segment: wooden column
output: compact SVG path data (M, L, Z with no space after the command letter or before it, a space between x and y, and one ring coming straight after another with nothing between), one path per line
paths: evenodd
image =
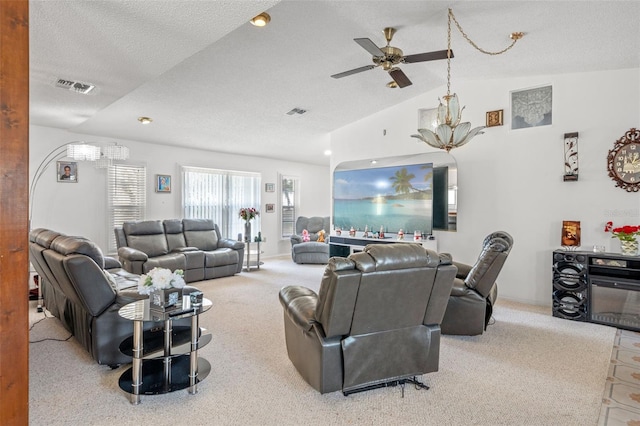
M28 212L29 116L29 55L28 0L0 0L0 425L28 425L29 344L28 301L29 258L28 253Z

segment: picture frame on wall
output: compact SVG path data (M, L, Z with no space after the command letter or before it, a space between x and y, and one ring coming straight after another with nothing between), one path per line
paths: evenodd
M77 162L65 161L57 161L57 181L64 183L78 183L78 166Z
M511 102L511 130L518 129L552 125L552 85L544 86L521 90L512 91L510 96Z
M265 212L268 213L274 213L275 211L275 204L266 204L265 207Z
M503 110L496 110L494 111L490 111L486 113L486 127L502 126L503 124Z
M155 187L156 192L163 193L170 193L171 191L171 186L172 184L170 175L162 175L158 174L157 176L156 174L156 189Z
M273 183L266 183L265 186L265 192L275 192L275 184Z

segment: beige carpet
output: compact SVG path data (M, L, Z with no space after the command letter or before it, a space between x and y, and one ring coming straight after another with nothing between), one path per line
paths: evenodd
M467 425L596 425L616 330L606 326L568 321L552 317L549 309L500 300L494 312L495 322L484 335L473 337L442 336L440 371L419 377L432 388L426 391L406 386L403 399L399 387L385 388L344 397L339 391L321 396L301 379L287 357L284 341L282 310L276 294L283 285L301 284L317 290L324 267L317 265L296 265L287 257L266 259L261 270L197 284L215 306L201 317L201 324L213 334L213 341L199 353L213 365L211 373L199 386L198 395L190 395L185 391L156 396L143 396L141 405L133 407L118 386L118 377L126 367L113 370L95 363L76 341L47 341L30 344L30 424L35 425L265 425L366 425L376 424ZM36 323L31 332L31 341L49 338L64 339L69 335L55 318ZM32 322L41 317L33 301Z

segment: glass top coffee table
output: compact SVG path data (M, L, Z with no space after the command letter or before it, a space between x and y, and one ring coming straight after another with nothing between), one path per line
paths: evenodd
M120 351L133 357L132 366L120 375L119 385L122 390L130 394L130 402L135 405L141 403L141 394L152 395L167 393L188 388L189 395L197 393L197 385L209 374L211 366L207 360L198 357L198 350L211 341L211 334L203 335L199 325L199 315L212 307L212 302L204 297L200 306L191 306L189 297L183 297L183 304L167 312L162 312L150 309L149 299L132 302L120 308L119 315L134 322L134 331L132 337L124 340L120 346ZM144 322L157 322L163 329L162 338L158 339L152 333L143 331ZM191 318L190 326L173 327L173 320Z

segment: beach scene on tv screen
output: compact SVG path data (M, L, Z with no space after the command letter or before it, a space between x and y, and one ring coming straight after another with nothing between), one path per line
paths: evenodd
M406 233L413 234L415 230L429 235L432 231L433 167L431 163L352 170L338 170L334 171L333 206L333 222L335 227L346 231L352 227L358 231L364 231L366 226L371 231L379 231L382 226L386 233L396 233L401 229Z

